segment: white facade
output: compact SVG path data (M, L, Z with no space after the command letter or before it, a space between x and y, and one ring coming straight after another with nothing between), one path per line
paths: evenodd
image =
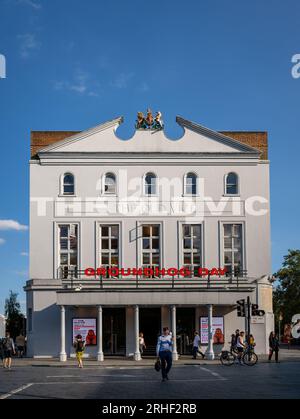
M245 329L244 318L237 318L235 306L237 300L250 297L252 302L267 312L262 323L254 324L251 330L257 341L257 353L267 353L267 337L273 326L270 256L269 162L261 159L259 150L181 118L176 119L184 129L184 135L178 141L166 138L163 130L137 130L130 140L119 140L115 131L123 119L119 118L51 145L39 151L38 156L30 161L30 280L27 284L28 350L31 356L60 356L62 360L72 354L72 317L97 318L97 346L88 348L87 354L103 359L103 352L139 356L136 343L138 331L143 331L147 342L147 330L140 330L141 325L150 328L153 309L153 321L171 327L176 336L176 325L187 324L177 342L177 351L187 353L186 340L192 329L199 330L199 316L208 316L210 304L214 317L224 317L225 344L236 328ZM79 273L73 278L62 278L61 264L74 265L78 272L106 264L106 260L123 268L131 268L149 264L167 268L194 265L210 269L239 264L242 279L211 276L209 284L206 278L179 278L172 289L172 279L139 279L137 289L135 277L103 280L101 289L99 278L89 278ZM156 177L154 189L145 189L146 173L152 173ZM73 246L69 244L70 235L76 236L76 250L64 250ZM227 178L230 173L236 174L237 184L232 186ZM186 178L190 172L197 178L195 187ZM105 174L113 174L115 185L110 186ZM73 175L74 185L70 184L66 174ZM113 324L109 334L107 323L109 318ZM183 237L185 233L194 236L193 240ZM214 345L215 352L219 352L222 345ZM149 331L149 336L156 334L158 330ZM108 226L117 226L113 230L104 228ZM150 231L153 237L143 236ZM200 226L192 230L187 226Z

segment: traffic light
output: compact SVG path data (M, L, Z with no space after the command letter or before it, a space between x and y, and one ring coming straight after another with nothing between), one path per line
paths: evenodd
M242 300L238 300L237 303L237 316L240 317L245 317L246 312L245 309L246 303L245 305L245 301L243 298Z
M260 310L258 305L256 304L252 304L251 307L251 315L254 316L260 316L260 317L265 315L265 311L264 310Z

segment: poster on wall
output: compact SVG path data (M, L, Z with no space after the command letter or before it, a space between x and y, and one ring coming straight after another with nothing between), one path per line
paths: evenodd
M216 344L224 344L224 318L222 317L213 317L212 319L212 323L213 343ZM208 318L206 317L200 317L200 334L201 344L208 344Z
M86 346L98 345L97 344L97 322L96 318L73 318L73 341L78 334L80 334L85 342Z

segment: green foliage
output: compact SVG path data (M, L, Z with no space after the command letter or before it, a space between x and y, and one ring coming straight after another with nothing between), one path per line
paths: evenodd
M24 329L25 319L23 314L21 313L20 304L17 299L18 294L10 290L9 297L5 301L5 308L6 324L6 328L14 339L17 336L22 332L25 333Z
M291 319L294 314L300 313L300 250L293 250L289 249L288 254L284 257L284 261L281 269L273 275L277 278L279 283L274 292L274 306L275 320L277 325L280 312L282 313L283 319L283 323L290 323Z

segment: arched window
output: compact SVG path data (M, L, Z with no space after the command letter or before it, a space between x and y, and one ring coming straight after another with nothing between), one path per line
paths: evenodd
M116 194L116 176L112 173L106 173L104 179L104 194Z
M225 184L226 182L225 189L225 193L228 195L234 195L238 194L238 177L236 173L231 172L227 174Z
M197 193L197 178L196 174L190 172L185 175L184 182L184 194L187 195L196 195Z
M151 173L147 173L145 176L144 188L145 194L146 195L154 195L156 194L157 184L157 178L155 174Z
M75 193L75 188L74 175L70 173L65 173L63 177L63 181L62 190L63 195L74 195Z

